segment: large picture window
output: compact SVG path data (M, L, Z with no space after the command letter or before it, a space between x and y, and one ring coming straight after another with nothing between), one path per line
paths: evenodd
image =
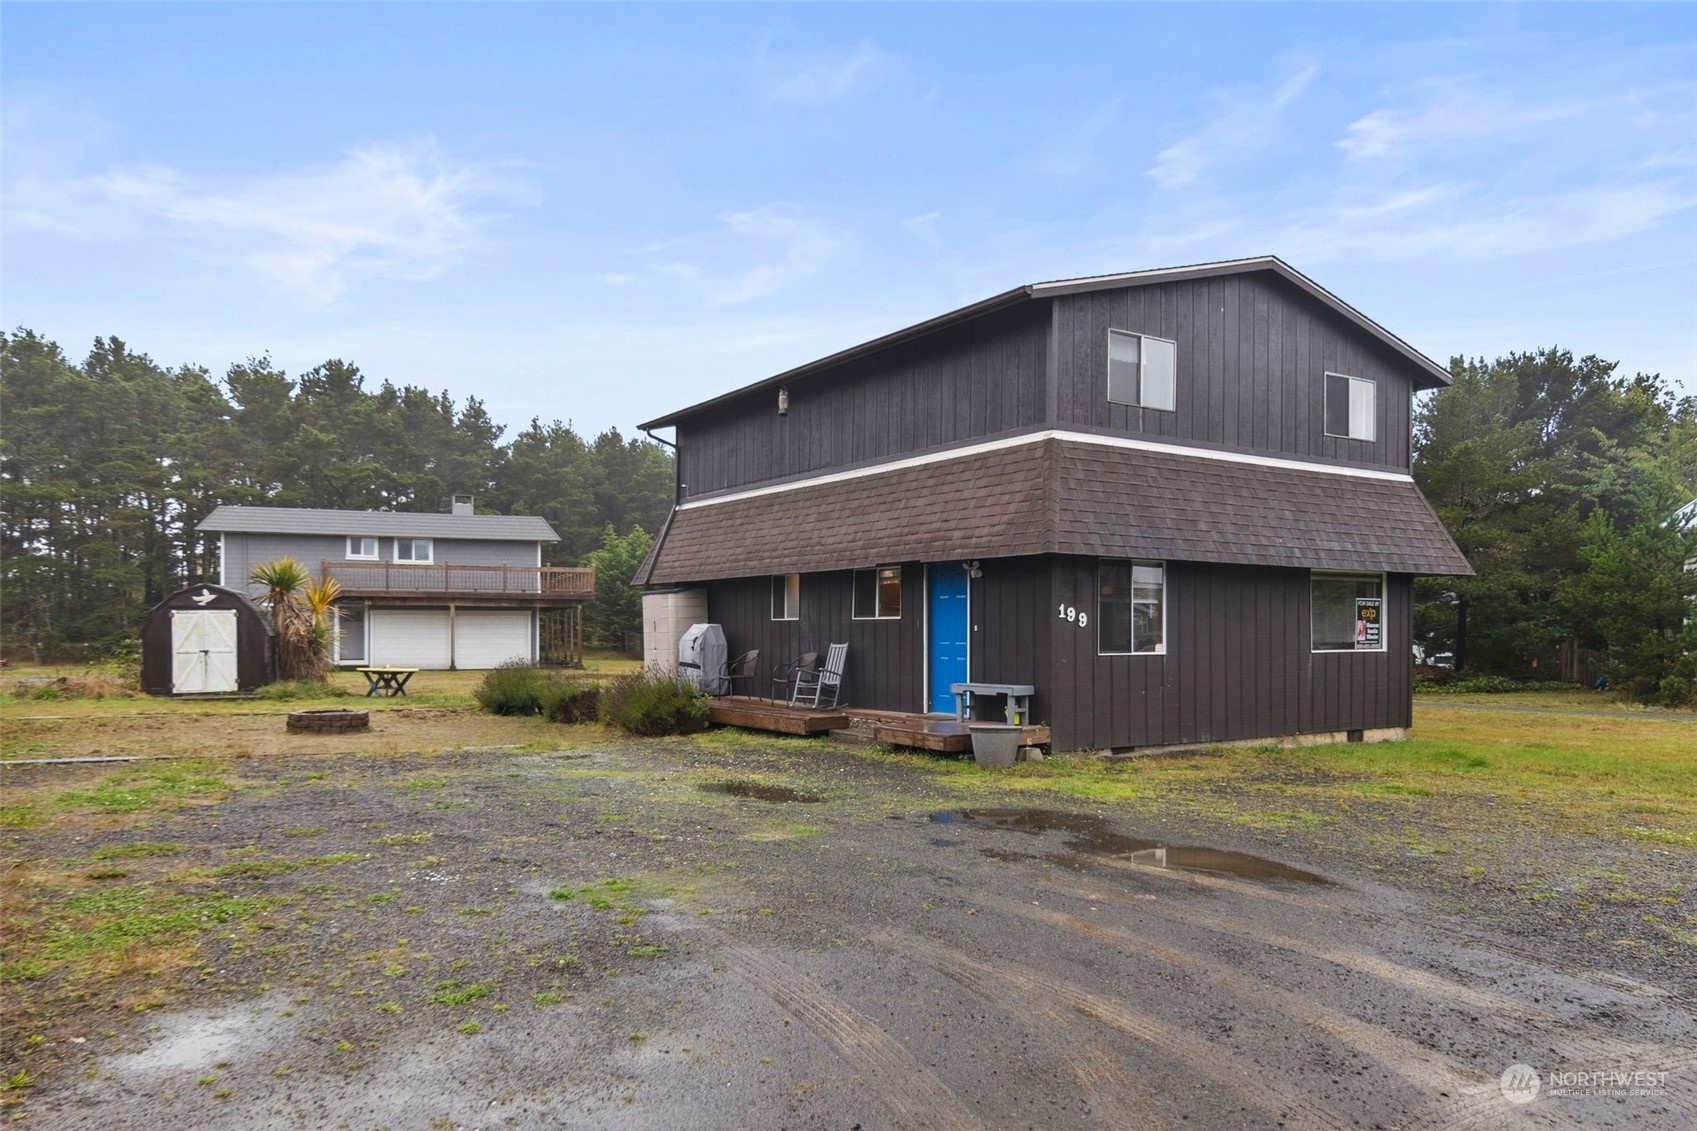
M1176 342L1123 331L1109 330L1108 398L1110 402L1171 411L1176 407Z
M1384 619L1384 580L1381 574L1317 573L1311 574L1311 646L1313 651L1384 651L1386 646Z
M874 569L855 570L853 581L853 604L852 615L854 619L897 619L901 617L902 571L900 566L881 566Z
M782 575L772 575L771 580L771 619L777 621L799 619L799 604L800 574L793 573Z
M1100 654L1165 653L1164 563L1149 561L1105 561L1098 564L1098 589L1096 619L1098 634L1098 649Z
M1324 429L1327 435L1358 440L1371 441L1375 440L1376 396L1376 383L1371 380L1328 372L1325 376L1325 414Z

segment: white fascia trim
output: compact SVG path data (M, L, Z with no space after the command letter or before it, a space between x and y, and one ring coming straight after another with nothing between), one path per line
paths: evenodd
M870 466L680 503L674 509L681 511L905 470L1046 441L1051 439L1111 448L1180 455L1224 462L1397 482L1413 482L1410 474L1348 467L1240 453L1059 430L1045 430L953 449L891 461Z

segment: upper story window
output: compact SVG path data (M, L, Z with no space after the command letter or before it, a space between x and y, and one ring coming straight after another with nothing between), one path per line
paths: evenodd
M857 619L897 619L901 617L902 571L900 566L881 566L874 569L854 570L852 618Z
M379 555L377 538L373 537L348 536L345 556L349 559L362 560L376 560Z
M1176 342L1119 330L1109 330L1108 398L1110 402L1170 411L1176 407Z
M1311 650L1316 651L1384 651L1384 575L1313 572L1311 576Z
M771 580L771 619L776 621L799 620L799 604L800 574L792 573L783 575L772 575Z
M433 544L431 539L396 538L394 560L400 562L429 563L433 561Z
M1327 435L1358 440L1375 441L1376 397L1376 383L1372 380L1328 372L1325 376L1325 409L1324 430Z
M1100 654L1164 653L1164 563L1152 561L1103 561L1098 564L1098 595L1097 608L1098 650Z

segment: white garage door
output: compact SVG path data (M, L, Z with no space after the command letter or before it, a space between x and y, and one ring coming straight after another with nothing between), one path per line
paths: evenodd
M455 666L460 669L489 669L511 660L529 661L532 656L531 614L527 611L469 611L461 609L457 614L455 629Z
M412 610L372 609L370 615L371 665L443 670L450 667L449 620L447 610Z

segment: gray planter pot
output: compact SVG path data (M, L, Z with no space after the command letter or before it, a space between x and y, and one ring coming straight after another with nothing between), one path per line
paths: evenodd
M975 761L980 767L995 768L1006 768L1014 764L1024 728L1019 725L980 723L969 724Z

